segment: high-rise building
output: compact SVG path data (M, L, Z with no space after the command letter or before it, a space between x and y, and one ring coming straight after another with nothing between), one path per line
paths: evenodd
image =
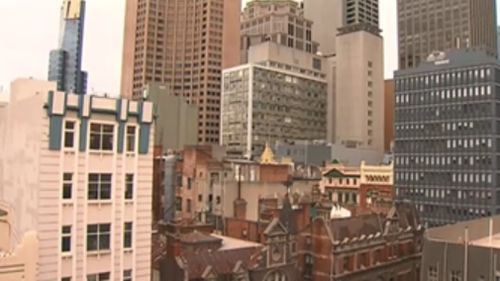
M500 63L484 51L470 50L453 50L446 53L442 52L433 53L417 68L402 70L395 73L396 100L395 121L395 187L398 200L410 200L415 203L424 222L429 226L442 225L500 213L500 190L498 186L498 156L500 152L499 137L499 91Z
M64 0L61 10L60 29L58 48L50 52L49 70L48 75L48 81L57 81L57 90L77 94L86 94L87 88L87 72L82 71L82 60L84 24L85 18L85 0Z
M384 148L385 152L390 152L392 149L394 138L394 107L395 95L394 80L390 79L391 80L385 80L384 85Z
M322 57L272 42L268 42L253 46L249 50L249 63L229 69L223 71L223 85L221 119L221 144L227 146L228 155L239 157L256 157L262 154L266 143L272 146L279 141L292 140L324 140L326 136L326 118L327 86L326 75L323 71L325 62Z
M33 253L37 254L37 281L70 280L150 280L152 187L153 165L153 105L149 103L70 94L56 91L55 82L52 91L48 92L36 87L36 81L31 80L24 88L25 80L18 80L13 83L24 92L10 91L13 98L7 106L0 109L0 206L11 214L14 240L33 230L37 233L38 247ZM44 89L47 82L40 82Z
M304 12L300 5L294 0L276 0L272 1L266 0L254 0L247 3L241 16L241 62L244 63L248 62L248 52L250 47L264 42L269 41L310 53L315 54L318 48L318 43L312 40L312 30L313 22L304 17Z
M159 82L168 86L171 94L186 98L189 103L198 105L199 109L198 139L199 143L218 143L219 139L221 75L221 69L239 64L240 59L239 48L240 9L241 5L240 1L228 0L147 0L143 1L133 0L127 0L126 8L121 90L122 96L126 98L141 99L147 84L151 82Z
M334 130L333 141L348 148L367 149L384 152L384 90L383 67L383 41L378 24L378 0L349 0L344 3L343 26L339 28L336 40L336 51L334 73L335 77L334 110Z
M422 62L424 62L429 54L435 51L445 51L453 49L483 47L492 55L497 55L496 6L496 0L444 0L440 1L432 0L397 0L398 10L399 64L400 69L416 67Z
M318 51L327 56L334 55L336 52L336 36L338 32L337 29L343 25L343 20L342 16L343 12L342 0L306 0L301 3L303 3L304 17L313 21L312 28L312 40L319 43Z

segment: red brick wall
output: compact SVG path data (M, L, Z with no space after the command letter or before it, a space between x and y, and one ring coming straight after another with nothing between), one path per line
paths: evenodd
M257 222L248 221L235 218L226 218L225 232L224 235L235 238L249 241L260 242L260 236L259 232L262 232L264 227L259 228ZM246 237L244 234L244 230L246 230Z
M290 173L290 166L288 165L273 165L261 164L259 168L260 180L261 182L274 183L283 183L287 181Z

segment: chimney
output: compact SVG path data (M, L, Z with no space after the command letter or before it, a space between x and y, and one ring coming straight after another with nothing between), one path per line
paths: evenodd
M234 217L241 220L246 220L246 210L247 204L246 200L239 198L235 200L233 204L234 204Z

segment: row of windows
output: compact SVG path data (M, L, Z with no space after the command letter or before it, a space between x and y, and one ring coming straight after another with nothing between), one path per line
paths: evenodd
M109 124L105 124L91 123L90 128L90 149L92 150L113 151L114 137L115 132L114 125ZM75 147L76 140L75 139L77 130L76 127L76 121L66 120L64 127L64 147L68 149L76 148ZM128 125L126 128L126 152L136 152L136 126Z
M491 76L491 69L481 68L483 69L463 70L458 70L451 72L445 73L427 74L416 77L401 78L396 80L396 90L405 90L428 87L434 87L460 83L462 82L466 82L466 80L473 81L479 81Z
M110 200L112 195L112 174L107 174L90 173L88 176L88 181L87 200ZM73 173L63 173L62 198L64 200L71 200L73 197ZM125 174L125 181L124 200L132 200L134 193L134 174Z
M89 274L87 276L87 281L110 281L110 272L101 272L103 273L99 273ZM128 269L123 271L123 281L131 281L133 280L132 273L132 269ZM60 280L63 281L70 281L73 279L70 277L64 277Z
M492 175L483 173L451 173L451 182L462 183L492 183ZM396 180L409 181L425 181L425 174L417 172L397 172L395 175ZM442 176L444 175L439 175Z
M87 243L86 247L87 251L101 251L110 250L111 224L107 223L108 224L91 224L87 225L86 239ZM66 225L62 226L61 235L61 251L64 253L70 253L72 250L72 225ZM125 222L123 228L123 246L126 250L132 248L133 222Z
M426 92L412 93L406 94L400 93L396 95L396 105L415 104L419 104L434 103L442 101L444 102L451 99L467 98L472 97L486 96L490 96L492 92L491 86L483 86L479 87L475 87L461 88L437 91Z

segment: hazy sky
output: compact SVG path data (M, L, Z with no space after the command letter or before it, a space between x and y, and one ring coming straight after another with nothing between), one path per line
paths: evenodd
M47 79L49 51L57 47L59 28L59 11L62 0L0 0L0 87L8 88L10 81L18 77L33 77L39 79ZM84 43L83 69L89 72L88 92L104 92L114 95L118 95L120 82L124 12L125 0L87 0L87 6ZM392 72L397 66L397 45L396 8L396 0L380 0L380 7L381 26L385 42L385 77L392 77Z

